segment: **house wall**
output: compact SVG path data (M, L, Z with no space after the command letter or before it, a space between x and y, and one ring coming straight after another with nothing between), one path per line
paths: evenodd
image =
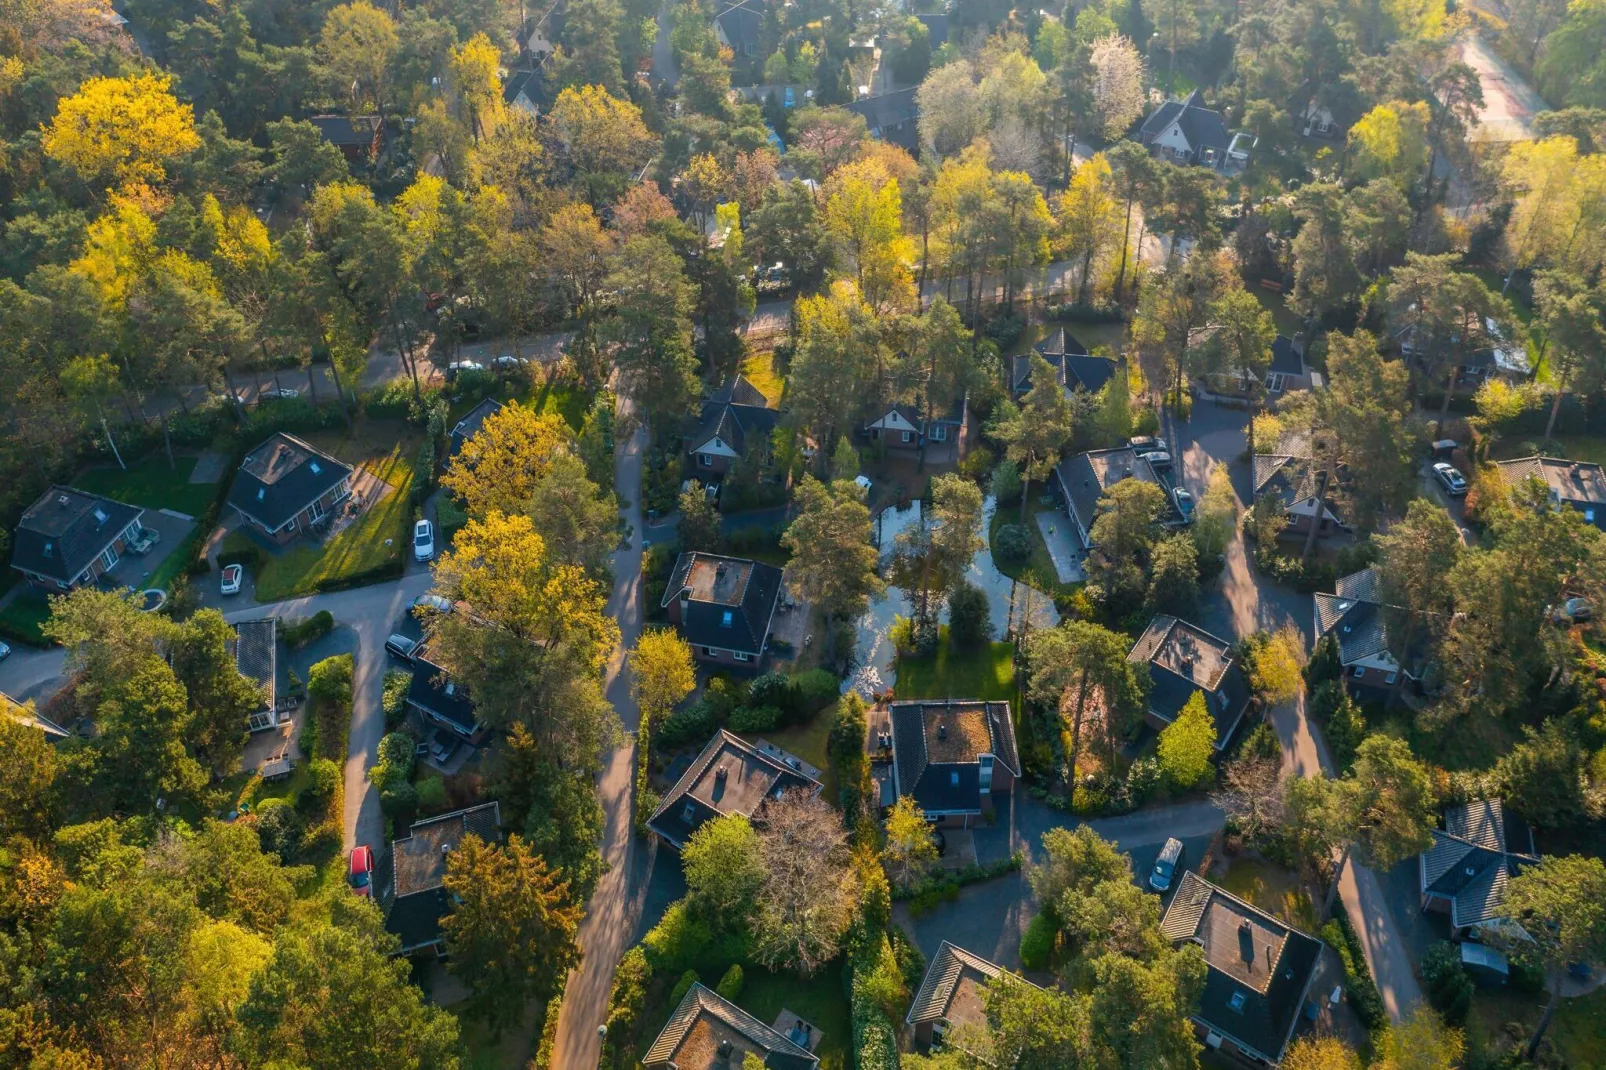
M992 782L992 793L1012 794L1015 782L1015 776L1010 770L996 760L993 767Z
M1165 154L1178 157L1191 159L1193 148L1181 131L1179 122L1172 122L1164 131L1153 140L1152 146Z
M254 518L237 509L246 525L262 536L278 545L285 545L307 530L312 521L310 505L295 515L294 525L288 525L273 533ZM323 510L327 512L350 495L349 477L320 498L317 502Z
M747 655L747 660L740 660L734 651L716 647L712 648L699 645L692 645L694 659L702 663L729 668L738 672L757 672L762 656Z
M722 476L728 472L733 463L733 457L719 453L702 453L693 448L688 448L688 457L693 469L697 474L718 475Z

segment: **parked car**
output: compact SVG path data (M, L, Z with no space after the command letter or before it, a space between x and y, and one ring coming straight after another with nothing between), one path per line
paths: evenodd
M287 387L273 387L260 391L259 400L290 399L298 398L300 394L299 389Z
M419 562L425 562L433 560L435 556L435 546L433 526L428 519L420 519L415 524L413 536L413 544L415 560Z
M1467 481L1460 471L1446 462L1438 462L1433 465L1434 477L1451 497L1461 497L1466 495L1468 487Z
M348 866L348 883L358 897L373 898L372 878L375 866L372 848L367 845L358 845L351 853Z
M438 764L445 764L456 752L461 745L461 740L456 736L448 732L437 732L435 738L430 747L430 756Z
M1160 451L1168 451L1168 445L1164 437L1145 436L1136 436L1129 439L1128 445L1139 452Z
M237 563L226 566L221 572L221 594L226 596L239 594L243 583L243 565Z
M1592 620L1593 608L1590 600L1582 597L1570 597L1559 606L1553 608L1550 615L1552 622L1559 624L1582 623Z
M393 656L404 662L411 662L420 642L399 633L392 633L384 643L385 650Z
M1139 459L1146 461L1155 469L1168 469L1172 467L1172 459L1170 453L1160 450L1138 453Z
M462 372L482 372L486 370L484 365L472 360L464 360L449 363L447 367L448 378Z
M508 354L503 354L494 358L491 363L496 369L505 371L512 370L529 363L528 359Z
M412 604L415 611L423 610L445 614L451 613L453 609L453 604L443 596L432 594L425 594L417 597Z
M11 649L9 645L4 642L0 642L0 660L3 660L10 655Z
M1156 892L1163 893L1170 889L1176 873L1182 866L1185 848L1181 840L1173 837L1167 840L1158 856L1148 879L1149 887Z
M1184 523L1192 523L1194 518L1195 504L1191 493L1181 488L1176 488L1173 492L1175 503Z

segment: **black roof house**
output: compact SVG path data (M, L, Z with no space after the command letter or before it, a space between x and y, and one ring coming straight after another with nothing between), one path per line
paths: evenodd
M1531 478L1537 478L1547 486L1552 502L1567 505L1583 514L1587 522L1606 531L1606 475L1599 464L1542 456L1534 456L1495 463L1505 483L1514 487Z
M12 567L33 577L65 587L89 579L85 574L93 563L143 517L143 509L97 495L58 485L52 487L23 513L16 529L13 545Z
M311 117L309 121L319 132L325 141L344 149L370 150L382 135L383 125L379 116L351 116L330 114Z
M1476 800L1449 808L1445 813L1445 830L1433 830L1433 845L1419 855L1420 885L1424 903L1447 908L1454 929L1496 923L1506 919L1505 892L1510 879L1526 867L1540 862L1529 827L1517 816L1505 810L1500 800Z
M650 1070L738 1070L749 1056L756 1057L767 1070L815 1070L819 1062L808 1048L776 1030L700 983L693 983L644 1057L641 1065Z
M1220 112L1204 106L1200 91L1196 89L1181 100L1167 100L1144 120L1138 130L1138 139L1143 145L1153 148L1157 142L1163 147L1172 149L1171 140L1178 134L1186 145L1173 148L1173 155L1185 157L1191 162L1219 168L1225 162L1231 138Z
M1380 571L1374 567L1336 579L1334 593L1317 592L1313 594L1314 630L1317 642L1331 634L1337 644L1341 665L1348 669L1358 666L1390 673L1401 669L1398 660L1390 649L1385 611L1394 608L1382 601ZM1414 651L1406 653L1408 665L1413 663ZM1407 666L1406 676L1415 678L1412 670Z
M1232 1042L1244 1054L1274 1066L1280 1062L1297 1025L1323 946L1321 941L1282 922L1187 870L1162 919L1162 932L1175 944L1194 942L1202 949L1207 965L1206 981L1193 1020L1207 1031Z
M897 796L910 796L929 815L979 814L983 808L981 784L981 757L986 754L1016 777L1022 773L1009 703L968 700L920 700L893 703L889 710L892 737L894 782Z
M780 753L769 753L722 729L715 735L663 799L646 826L677 849L707 820L735 813L752 818L766 800L796 789L817 795L823 785Z
M279 431L249 453L239 467L227 500L229 505L271 532L277 532L313 503L337 487L352 474L352 468L296 437Z
M446 670L432 659L430 649L426 642L415 654L412 664L412 678L405 701L426 717L466 738L471 738L482 729L467 689L454 683Z
M679 627L684 638L694 646L711 647L758 656L763 652L781 587L782 569L760 562L698 552L685 552L677 559L660 606L667 607L676 599L681 599Z
M277 618L268 617L260 619L241 621L234 625L233 653L238 672L258 685L262 699L261 704L248 714L248 726L251 731L260 731L277 726Z
M765 10L760 0L726 0L721 6L721 10L714 18L714 24L723 40L738 56L753 57L757 55L760 47L760 38Z
M400 953L406 954L437 947L443 942L440 921L448 909L448 897L443 885L447 855L470 833L491 844L500 838L500 811L496 801L414 822L405 838L392 841L392 900L384 927L400 939Z
M1160 520L1161 524L1172 525L1182 522L1168 488L1149 463L1140 456L1140 451L1130 446L1089 451L1063 460L1054 469L1055 488L1076 528L1084 548L1093 549L1092 529L1099 512L1099 503L1109 489L1128 477L1151 483L1166 491L1167 507Z
M502 408L501 403L492 398L486 398L467 413L454 425L450 433L449 455L454 457L458 455L466 442L478 433L488 417Z
M778 420L779 412L768 407L768 399L744 377L738 374L724 385L702 405L698 427L687 439L689 453L712 452L740 457L752 446L766 443Z
M904 148L914 155L919 155L920 141L918 128L919 106L916 95L918 87L911 87L877 95L860 98L847 105L848 110L863 117L872 136Z
M1173 723L1195 691L1202 691L1217 731L1216 750L1221 751L1228 745L1245 713L1250 696L1248 683L1234 658L1230 644L1196 626L1172 616L1161 615L1154 618L1128 654L1129 663L1148 665L1152 685L1148 698L1148 717L1164 726Z
M1121 364L1110 358L1090 355L1083 343L1061 327L1034 347L1037 353L1053 367L1059 381L1068 393L1077 389L1096 394L1114 377ZM1011 359L1011 390L1018 395L1026 393L1031 387L1032 358L1030 354L1020 354Z

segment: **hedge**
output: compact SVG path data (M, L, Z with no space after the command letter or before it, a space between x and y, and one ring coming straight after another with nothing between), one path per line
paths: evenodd
M893 954L887 936L883 931L876 940L869 942L850 963L850 1001L853 1031L853 1044L858 1070L892 1070L900 1066L895 1027L886 1014L867 993L862 982L862 975L872 972L881 956Z
M1387 1017L1381 996L1371 976L1363 950L1344 910L1342 908L1322 927L1320 935L1339 954L1345 975L1348 1001L1358 1016L1369 1029L1376 1030L1387 1025Z
M1059 303L1049 304L1044 312L1047 318L1089 323L1118 323L1124 320L1125 314L1119 303L1111 301L1079 302L1070 301Z
M1020 960L1023 968L1033 970L1042 970L1047 968L1051 959L1058 928L1045 912L1040 912L1033 916L1020 940L1019 948Z
M287 647L293 649L306 645L327 635L334 628L334 617L326 610L321 610L312 616L286 625L280 629L280 636Z
M925 902L926 909L935 904L936 898L956 894L960 887L1017 871L1023 866L1024 854L1018 851L1007 858L984 864L972 863L956 871L937 873L902 890L895 889L892 894L893 899L907 899L916 900L916 907Z
M405 559L399 556L394 559L368 569L346 574L330 576L319 580L315 585L315 590L319 593L326 593L370 585L402 578L405 572Z
M552 1070L552 1061L563 996L563 991L561 986L547 1003L538 1048L532 1064L533 1070Z

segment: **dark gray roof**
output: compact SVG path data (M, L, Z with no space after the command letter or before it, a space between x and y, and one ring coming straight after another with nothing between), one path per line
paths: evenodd
M511 71L503 83L503 95L505 104L513 104L521 93L533 103L539 99L541 82L538 71L533 70Z
M386 919L386 929L399 937L403 954L438 943L441 939L440 920L448 911L448 898L442 886L448 852L470 833L487 842L496 842L500 835L500 803L492 802L415 822L406 837L392 842L392 859L394 900Z
M741 1067L745 1054L757 1055L768 1070L814 1070L819 1060L809 1051L702 984L694 982L642 1060L647 1070L709 1070Z
M1274 1064L1280 1061L1296 1026L1323 944L1187 870L1162 919L1162 930L1173 943L1194 942L1201 947L1209 969L1194 1020Z
M1293 340L1279 333L1275 338L1272 348L1272 358L1268 371L1297 376L1305 374L1305 364L1302 356L1295 346Z
M70 584L134 522L143 516L143 509L101 496L58 485L53 486L24 512L18 524L13 543L12 568Z
M1596 527L1606 530L1606 475L1599 464L1542 456L1534 456L1495 463L1507 485L1515 487L1530 478L1537 478L1548 487L1553 500L1563 502L1586 514L1593 513L1592 521Z
M927 28L929 35L929 44L933 51L942 46L948 39L949 30L947 13L936 13L934 14L917 14L916 16Z
M1089 355L1075 338L1060 330L1055 335L1038 344L1039 354L1054 368L1058 379L1068 392L1080 388L1090 393L1097 393L1116 373L1119 363L1111 358ZM1021 354L1012 358L1011 386L1014 393L1022 394L1030 389L1033 360L1030 354Z
M665 608L685 590L690 592L681 610L680 631L690 644L761 655L781 586L782 570L761 562L690 551L678 557L661 603Z
M1089 351L1085 345L1063 327L1057 327L1033 348L1044 357L1061 356L1068 354L1077 354L1086 355Z
M1148 699L1149 712L1168 724L1174 721L1195 691L1202 691L1217 731L1216 748L1226 748L1243 716L1250 696L1248 683L1232 654L1230 643L1181 619L1163 615L1155 617L1128 654L1128 662L1148 665L1152 684Z
M1418 857L1422 894L1450 902L1451 924L1457 928L1490 922L1504 917L1504 896L1509 880L1525 867L1539 862L1529 827L1519 818L1505 811L1500 800L1476 800L1447 809L1445 816L1446 831L1433 830L1434 843Z
M666 795L646 825L677 847L682 846L694 831L709 819L734 813L752 817L765 800L789 789L818 793L822 784L806 773L787 764L782 758L762 751L732 733L720 730Z
M1164 103L1144 121L1140 129L1140 140L1146 145L1151 143L1164 132L1173 120L1177 121L1192 150L1196 153L1205 148L1215 149L1218 154L1225 154L1230 144L1230 136L1220 113L1203 105L1201 92L1197 88L1181 101L1170 100Z
M753 54L759 46L763 17L763 8L758 0L737 0L737 2L722 4L720 13L716 15L714 21L718 24L734 50L743 54Z
M737 375L703 404L698 429L689 437L689 449L695 452L716 437L732 448L739 455L745 453L749 446L766 440L775 427L780 413L768 407L767 398L742 376Z
M244 676L256 682L263 690L264 703L262 709L271 710L275 708L276 688L277 618L270 617L256 620L242 621L235 624L235 659L237 670Z
M982 809L979 756L987 753L1018 777L1021 769L1009 703L968 700L924 700L893 703L889 709L898 794L910 796L927 813L978 812Z
M427 713L433 713L460 728L465 735L471 735L479 726L474 706L466 688L453 683L445 669L433 661L426 646L416 653L413 662L411 683L406 698L408 703Z
M1126 478L1134 478L1166 488L1148 462L1139 458L1137 449L1127 446L1086 452L1060 462L1054 471L1061 495L1080 527L1090 535L1093 524L1098 514L1099 501L1108 489ZM1175 508L1167 494L1168 512L1162 521L1172 514Z
M1313 594L1315 618L1315 632L1317 640L1332 633L1338 643L1341 663L1347 666L1359 661L1388 651L1387 629L1379 593L1380 574L1375 567L1340 578L1336 583L1334 594L1318 593Z
M1004 972L1002 968L986 959L944 940L930 962L919 989L912 1002L905 1021L911 1026L929 1022L945 1021L951 1025L986 1021L982 995L984 986Z
M501 403L493 398L486 398L469 411L454 425L450 434L450 455L455 456L460 452L464 444L478 433L488 417L502 408Z
M337 486L352 473L352 468L294 436L279 431L247 455L238 470L227 503L272 530L277 530L316 500Z
M860 99L846 105L849 110L864 117L871 135L914 152L919 148L917 86Z
M319 131L325 140L338 146L370 146L381 129L381 119L377 116L363 116L324 115L311 117L310 121Z

